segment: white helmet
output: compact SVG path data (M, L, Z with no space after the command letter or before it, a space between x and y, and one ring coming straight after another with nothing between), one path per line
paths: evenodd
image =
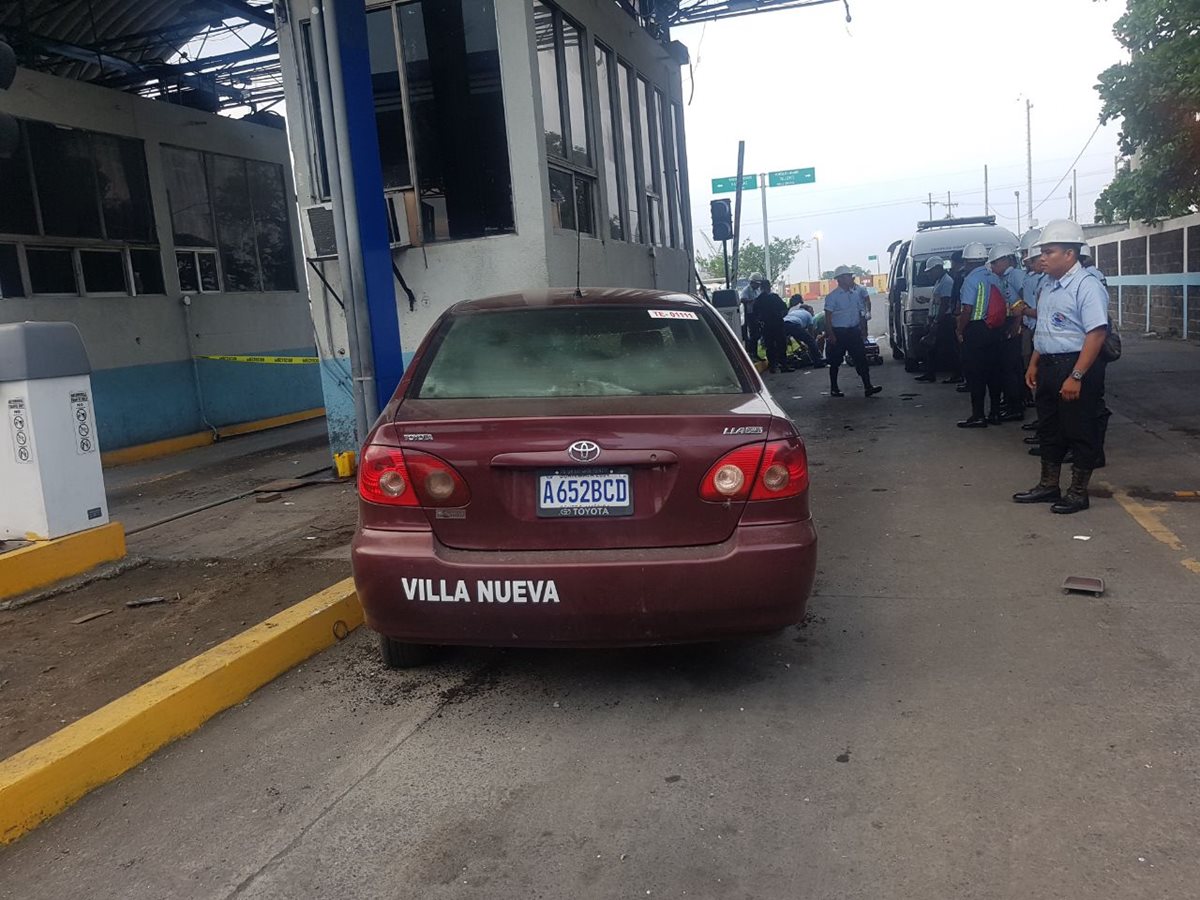
M931 256L925 262L925 270L928 271L940 267L945 267L945 262L940 256Z
M1093 254L1089 245L1085 243L1081 245L1078 253L1079 257L1092 257Z
M1010 244L1006 243L998 243L993 248L987 259L990 264L1005 258L1015 256L1018 252L1017 248Z
M1036 228L1031 228L1024 233L1020 240L1019 249L1022 251L1029 251L1037 244L1041 230Z
M1065 219L1059 219L1046 223L1037 242L1042 245L1051 244L1082 245L1086 242L1081 226L1076 222Z
M835 268L834 275L835 279L842 276L847 275L854 276L854 273L849 266L842 265Z
M979 242L970 242L963 248L962 257L964 261L986 261L988 258L988 252L986 246Z
M1025 258L1027 261L1031 261L1041 256L1042 252L1040 244L1034 243L1028 250L1028 252Z
M752 283L765 281L764 276L759 272L753 272L749 277L749 281Z

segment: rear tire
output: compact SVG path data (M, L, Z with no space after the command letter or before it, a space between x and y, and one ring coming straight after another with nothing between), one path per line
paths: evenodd
M393 669L403 669L421 666L432 660L435 654L435 647L428 645L405 643L381 634L379 638L381 656L386 666Z

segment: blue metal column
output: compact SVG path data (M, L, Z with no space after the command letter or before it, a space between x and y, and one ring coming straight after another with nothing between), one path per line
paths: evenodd
M347 214L355 216L355 222L349 223L351 232L357 224L358 240L347 247L347 259L353 254L360 255L373 356L377 408L382 408L389 400L403 373L403 365L384 197L369 59L365 4L360 0L325 0L325 12L336 32L338 48L330 51L331 82L335 95L333 103L344 116L349 139L347 147L339 141L338 153L349 156L351 180L342 182L343 195L354 199L347 203ZM339 165L338 161L330 159L330 165ZM350 274L342 272L343 280Z

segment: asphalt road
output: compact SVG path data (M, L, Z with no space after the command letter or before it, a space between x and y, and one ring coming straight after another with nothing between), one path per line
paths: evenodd
M1200 883L1200 810L1197 806L1199 572L1185 565L1200 554L1195 504L1161 497L1200 485L1195 438L1152 413L1176 402L1142 398L1144 390L1195 390L1147 373L1170 364L1195 367L1196 347L1146 345L1111 370L1115 414L1103 481L1115 490L1082 516L1061 517L1007 500L1038 476L1014 426L965 433L951 426L966 402L948 386L916 385L895 362L874 370L886 393L832 400L821 372L772 376L771 387L793 414L809 442L822 557L810 621L779 636L727 645L614 652L457 651L425 672L387 673L363 632L285 677L0 854L0 896L15 898L299 897L480 898L1190 898ZM1070 574L1099 574L1109 583L1105 597L1065 596L1058 586Z

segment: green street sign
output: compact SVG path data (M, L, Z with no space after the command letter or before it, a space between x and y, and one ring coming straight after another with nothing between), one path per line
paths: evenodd
M869 261L877 261L878 259L877 255L869 255L868 258Z
M737 186L737 179L735 175L731 177L712 179L712 192L715 194L736 192ZM752 190L758 188L758 176L754 174L743 175L742 190Z
M773 187L815 183L815 167L805 168L772 172L768 174L768 186Z

